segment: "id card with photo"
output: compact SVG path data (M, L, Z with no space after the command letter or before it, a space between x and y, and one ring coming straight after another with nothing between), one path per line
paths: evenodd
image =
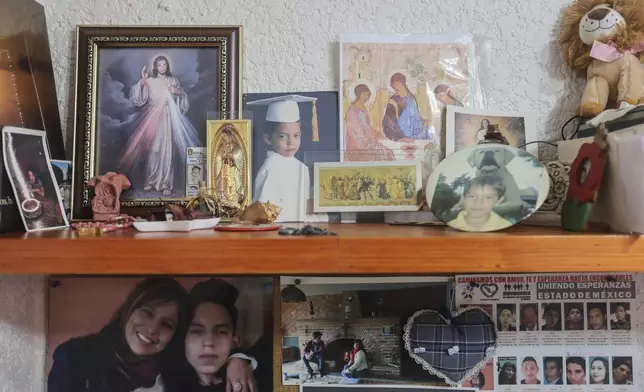
M190 147L187 149L186 160L186 195L190 197L198 195L199 185L199 181L206 181L207 149L206 147Z

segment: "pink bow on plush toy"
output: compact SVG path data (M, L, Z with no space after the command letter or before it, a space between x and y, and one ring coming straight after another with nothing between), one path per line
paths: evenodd
M625 49L624 51L619 51L611 41L607 44L598 41L594 41L590 53L590 57L606 62L612 62L622 57L626 53L636 54L640 52L644 51L644 42L641 42L630 47Z

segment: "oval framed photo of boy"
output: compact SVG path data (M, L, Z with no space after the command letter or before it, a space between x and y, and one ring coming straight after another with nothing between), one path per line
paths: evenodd
M522 149L500 144L484 144L462 149L450 155L437 166L428 179L426 191L427 201L436 217L449 226L462 231L475 232L487 232L501 230L512 226L527 218L539 209L547 197L550 186L550 180L545 166L534 156Z

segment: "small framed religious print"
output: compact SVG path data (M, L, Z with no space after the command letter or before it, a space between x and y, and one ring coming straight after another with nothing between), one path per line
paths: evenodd
M187 185L192 173L187 173L188 152L191 147L198 149L206 146L208 112L228 113L238 112L241 106L241 27L148 27L80 26L78 30L75 154L72 211L73 218L84 218L91 214L91 198L88 182L93 177L110 172L124 174L133 185L120 196L121 208L131 209L133 213L145 214L148 210L160 207L167 201L180 204L189 198L190 189Z
M370 162L314 163L314 212L366 212L389 211L417 211L419 207L417 199L417 195L422 186L421 161Z
M484 232L501 230L520 222L537 211L544 202L549 193L550 179L546 168L538 159L524 150L501 144L482 144L463 149L454 153L441 162L429 178L426 190L427 202L436 217L451 227L464 231L475 231Z
M207 124L208 131L207 148L208 153L207 166L207 181L208 187L220 203L241 210L252 202L252 191L250 174L252 164L251 135L251 120L210 120Z

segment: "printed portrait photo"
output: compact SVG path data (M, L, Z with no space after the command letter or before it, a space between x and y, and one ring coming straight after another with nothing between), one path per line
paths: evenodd
M631 330L631 324L630 303L626 302L611 302L610 305L610 322L611 330Z
M51 160L52 169L54 173L55 178L58 185L62 200L65 211L68 217L71 211L72 180L73 172L73 164L71 161L55 160Z
M519 306L520 314L520 324L519 331L538 331L538 308L536 303L532 303L528 304L522 304Z
M509 332L516 331L516 314L517 304L496 304L497 326L497 330L500 332Z
M563 362L563 357L549 357L543 357L543 385L564 385Z
M633 385L633 361L632 357L618 356L612 358L612 384L617 385Z
M522 359L521 366L521 379L520 383L523 384L536 385L542 383L541 378L540 368L538 359L532 356L527 356Z
M588 330L607 330L607 303L586 303L587 314Z
M45 131L26 130L22 128L4 127L2 131L2 146L4 166L12 186L16 202L26 230L30 232L59 228L69 226L63 201L49 157Z
M529 113L515 113L491 112L484 110L467 108L455 106L448 106L446 116L446 151L448 155L452 153L485 141L486 135L514 147L523 148L534 155L538 154L538 148L534 145L523 146L527 143L537 140L534 122Z
M587 365L586 358L577 356L566 357L566 385L582 385L587 384Z
M186 179L192 177L192 173L186 173L186 156L189 147L204 147L206 140L206 123L207 113L218 108L220 82L217 70L219 48L206 46L189 48L170 47L156 48L130 48L124 47L100 48L98 55L97 88L97 171L101 173L112 171L126 175L133 186L122 193L121 200L172 198L186 198Z
M541 331L562 331L562 303L541 303Z
M517 385L517 357L499 357L497 365L498 376L497 374L498 381L498 385Z
M404 42L399 36L348 34L340 38L341 121L340 135L344 161L423 160L423 184L442 157L441 138L444 108L448 105L468 106L477 81L469 76L475 46L466 39L451 39L446 37L416 36Z
M550 180L546 168L533 156L523 150L497 144L489 144L471 147L457 152L447 157L431 175L428 181L426 194L432 210L436 217L451 227L463 231L484 232L501 230L515 225L535 212L544 202L548 194Z
M338 134L338 93L330 92L282 93L266 93L244 94L244 112L252 121L252 145L253 157L252 177L254 186L253 193L253 201L269 202L279 205L282 209L276 222L327 222L329 218L326 213L313 213L312 203L313 193L313 165L317 162L338 162L340 158Z
M565 317L564 322L566 332L567 331L584 330L584 303L564 303L564 313Z
M196 391L202 388L217 391L225 391L227 386L242 390L272 391L273 327L272 278L258 278L156 277L143 278L115 277L97 277L50 278L49 283L48 303L47 366L47 390L64 391L85 389L93 391Z
M589 357L589 384L610 384L610 372L609 361L608 357Z
M200 180L201 181L205 181L204 170L202 165L188 165L188 169L189 177L188 184L191 185L199 185Z
M469 380L463 383L463 387L468 387L477 388L480 390L487 390L491 391L495 389L494 384L495 375L494 368L495 368L494 361L489 361L483 369L483 370L475 375Z
M442 380L428 372L412 358L403 341L404 329L410 317L420 310L441 308L446 300L448 283L420 277L304 277L282 276L281 281L282 379L284 385L308 385L323 384L336 385L373 384L435 382ZM420 345L426 344L428 337L420 335L412 338L424 341Z

